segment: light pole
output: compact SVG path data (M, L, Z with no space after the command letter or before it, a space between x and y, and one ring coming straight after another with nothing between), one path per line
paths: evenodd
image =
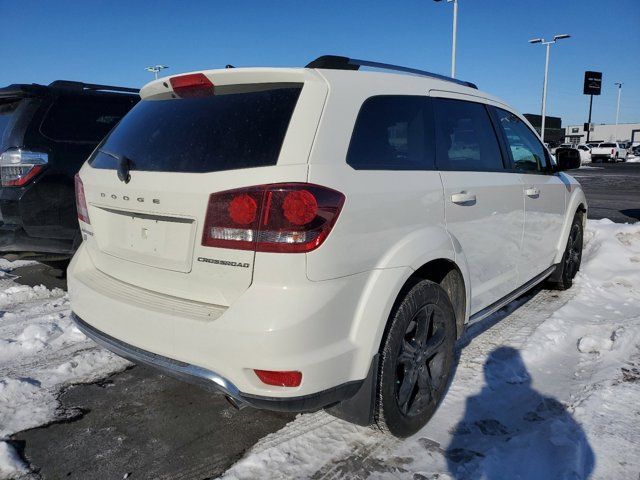
M456 59L457 37L457 26L458 4L458 0L447 0L447 3L453 3L453 24L452 45L451 68L451 77L455 79L456 67ZM443 0L433 0L436 2L439 2Z
M614 141L617 142L618 140L617 133L618 129L619 117L620 103L621 95L621 91L623 83L620 83L616 82L615 84L618 88L617 102L616 117L614 135L615 136Z
M550 46L560 39L570 38L570 35L566 34L554 35L552 41L547 42L542 38L538 38L529 40L529 43L534 44L539 43L546 46L546 51L545 70L543 87L542 100L541 125L541 138L544 143L545 135L546 106L547 89L550 51Z
M170 67L163 65L154 65L156 66L151 66L145 67L145 70L154 73L155 78L157 81L158 77L158 73L162 70Z

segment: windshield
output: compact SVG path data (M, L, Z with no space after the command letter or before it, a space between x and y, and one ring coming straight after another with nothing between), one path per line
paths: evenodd
M117 169L117 158L125 157L129 160L132 170L184 172L207 172L275 165L294 109L301 90L301 84L255 84L239 86L230 90L234 93L219 94L203 97L176 99L143 100L129 112L109 135L89 162L94 168Z

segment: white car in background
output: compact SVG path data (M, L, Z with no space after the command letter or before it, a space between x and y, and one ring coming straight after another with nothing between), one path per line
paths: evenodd
M603 142L596 147L592 148L591 152L592 162L616 162L620 161L622 162L626 161L627 151L623 144L616 142Z
M78 213L84 240L68 269L68 285L74 319L81 331L120 355L153 366L226 395L232 404L284 411L307 411L327 406L336 415L362 425L373 423L399 437L413 434L431 418L447 390L455 361L455 344L467 325L480 321L541 281L560 289L569 288L580 266L587 202L579 183L563 171L580 167L577 150L563 149L554 163L530 123L508 105L467 82L416 70L326 55L302 68L239 68L203 71L153 80L140 91L142 99L98 146L76 178ZM401 73L361 72L360 66L376 66Z

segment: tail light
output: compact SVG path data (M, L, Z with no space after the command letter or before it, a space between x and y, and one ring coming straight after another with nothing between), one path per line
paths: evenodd
M611 155L614 155L615 153L615 149L612 149L611 151Z
M170 78L169 81L176 95L182 98L188 98L209 96L214 94L214 85L203 73L196 73L194 74L188 74Z
M298 371L276 371L254 370L259 379L264 383L268 385L288 387L298 387L301 383L302 377L302 373Z
M209 200L202 240L203 246L248 250L263 252L297 253L308 252L320 246L328 235L336 221L345 200L343 193L317 185L302 183L283 183L244 188L211 194Z
M86 200L83 184L78 173L75 176L75 183L76 203L77 209L78 219L85 223L90 224L90 222Z
M3 152L0 156L0 174L2 186L22 186L26 184L45 168L48 162L48 154L39 152L35 152L18 149L13 149Z

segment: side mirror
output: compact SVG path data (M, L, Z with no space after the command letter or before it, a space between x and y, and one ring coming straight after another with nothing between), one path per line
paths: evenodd
M563 171L576 169L580 168L581 164L580 152L576 149L570 148L558 148L555 153L556 160L557 166L558 171Z

